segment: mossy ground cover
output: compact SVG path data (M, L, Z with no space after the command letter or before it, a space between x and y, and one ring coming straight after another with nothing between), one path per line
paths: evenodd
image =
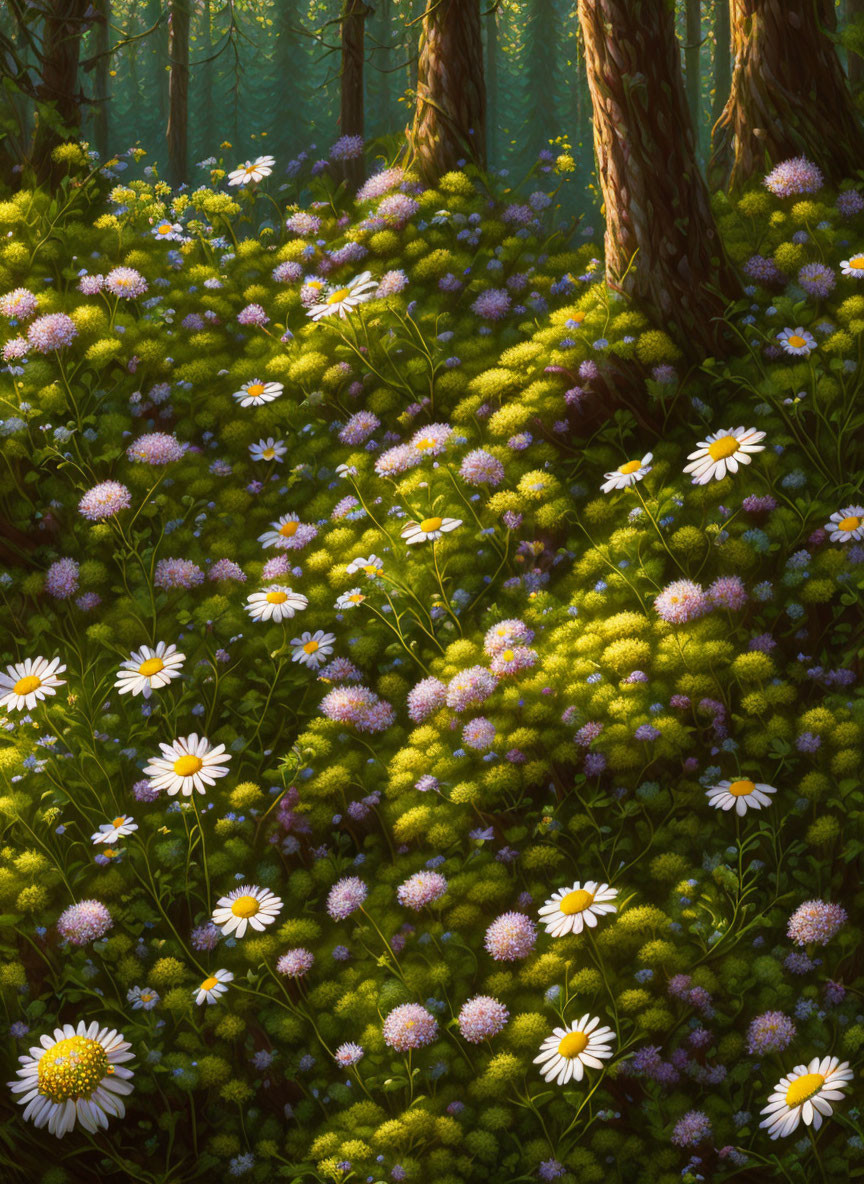
M57 1041L4 1106L6 1154L30 1180L131 1179L172 1184L218 1175L252 1180L469 1182L843 1178L862 1141L845 1063L857 1076L864 1040L859 943L862 710L859 687L864 526L861 485L864 200L853 187L828 193L812 166L794 161L739 198L716 197L715 212L745 293L729 314L731 357L694 367L646 316L604 285L600 235L560 216L557 193L572 161L544 157L521 192L462 171L427 189L396 167L377 172L352 203L319 166L280 163L247 184L227 184L234 161L209 161L201 185L175 195L133 155L105 171L71 144L57 151L69 174L54 195L27 188L1 203L3 628L0 988L10 1038L6 1069ZM609 409L618 373L642 378ZM799 1119L774 1140L776 1115ZM780 1112L761 1114L777 1088Z

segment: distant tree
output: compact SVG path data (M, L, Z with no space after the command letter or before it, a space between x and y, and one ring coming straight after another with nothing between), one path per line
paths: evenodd
M96 0L94 7L98 15L95 20L94 52L97 60L94 65L94 111L93 118L95 147L101 159L106 159L108 155L109 133L109 90L111 0Z
M847 53L847 74L851 86L857 90L864 82L864 57L859 53L849 49ZM864 0L846 0L846 15L847 23L854 23L864 22Z
M713 30L714 42L713 73L713 92L711 116L712 132L712 155L709 164L709 179L715 187L723 187L731 169L731 144L728 137L722 143L715 135L714 129L722 116L730 94L732 69L730 6L729 0L714 0L713 10L714 14Z
M170 182L176 186L187 181L188 157L187 139L188 133L189 51L190 19L189 0L170 0L169 17L169 41L168 52L170 68L169 79L169 111L166 135L168 152Z
M524 31L525 57L524 74L526 99L523 118L526 160L534 160L538 149L546 147L549 140L562 132L557 122L555 105L557 56L560 28L555 0L534 0L528 8Z
M344 0L341 21L340 118L340 136L364 136L364 73L365 51L365 20L372 10L363 0ZM364 163L362 155L341 161L340 172L348 187L354 191L361 185L364 175Z
M731 19L735 60L730 97L715 130L715 157L731 142L734 158L729 183L735 188L784 159L806 154L833 183L855 174L864 160L864 134L831 37L836 27L835 0L731 0Z
M52 150L67 136L80 128L83 98L78 79L80 41L89 24L90 0L48 0L44 8L41 44L38 49L39 79L35 95L39 103L51 106L38 111L31 161L40 180L49 180L54 172L51 159Z
M142 89L146 100L141 105L140 121L135 130L135 137L140 139L149 152L155 152L164 134L168 112L167 77L166 73L168 26L166 15L166 6L162 0L145 0L143 23L145 29L156 29L141 42Z
M482 39L478 0L427 0L420 43L415 116L412 127L408 129L409 155L426 179L432 180L457 167L457 162L466 158L485 168L486 159L485 140L486 105Z
M494 3L487 13L484 24L485 42L486 115L486 138L487 154L490 161L496 164L498 157L499 99L499 42L498 21L499 3Z
M686 0L685 9L685 45L684 52L685 80L687 103L693 127L697 148L700 140L701 114L701 87L702 83L701 64L702 21L701 0Z
M702 357L722 351L725 342L721 322L727 302L739 292L736 276L724 257L705 186L696 163L693 130L685 97L673 13L667 0L579 0L579 11L594 118L594 142L606 220L606 265L609 282L631 296L641 309L670 334L689 357Z

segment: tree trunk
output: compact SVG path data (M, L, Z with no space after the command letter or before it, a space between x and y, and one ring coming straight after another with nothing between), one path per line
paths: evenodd
M364 71L365 49L365 20L372 10L363 0L344 0L341 27L340 125L340 135L364 138ZM343 180L352 192L356 192L364 178L364 162L362 154L342 161L339 168Z
M470 161L485 169L486 162L485 139L486 97L483 70L482 40L478 0L427 0L420 43L417 85L417 101L413 125L407 132L411 158L427 181L433 183L443 174L459 167L459 161Z
M498 24L498 8L493 8L488 12L484 27L485 35L485 71L487 102L486 140L487 152L490 163L495 164L498 158L498 125L499 119L498 74L499 41Z
M71 136L81 125L81 95L78 85L79 54L81 37L86 28L89 0L52 0L45 14L43 32L41 75L37 88L37 97L40 102L52 104L56 115ZM65 139L60 129L50 125L40 116L36 125L32 155L32 161L39 181L50 181L55 171L51 158L52 150Z
M169 111L166 135L169 161L169 178L172 185L176 187L187 181L188 92L189 84L189 45L190 13L187 0L171 0L169 22Z
M106 160L108 156L109 130L109 115L108 100L110 57L110 38L111 0L99 0L96 5L98 16L95 28L94 51L98 58L94 68L94 144L101 160Z
M701 49L702 29L700 0L686 0L685 21L685 45L684 56L687 103L694 132L697 149L700 141L701 115Z
M143 86L146 99L142 106L142 132L140 138L144 147L152 154L163 137L167 116L165 59L167 22L162 18L153 34L141 41ZM162 0L147 0L143 18L144 29L149 29L156 24L163 12Z
M538 150L548 148L548 141L561 132L557 124L554 98L557 91L555 80L557 45L560 26L553 0L533 0L532 13L525 27L525 36L527 61L524 75L526 82L527 132L524 156L528 165L535 160Z
M730 137L735 151L729 186L736 188L784 159L805 155L822 169L829 182L836 183L856 173L864 159L864 135L835 48L827 33L836 28L834 0L731 0L733 46L736 57L730 96L714 134L718 148Z
M731 136L725 134L721 120L730 95L732 71L732 56L730 10L730 0L714 0L714 93L712 103L711 157L708 166L709 182L713 188L722 188L730 174L732 166L732 153Z
M849 50L847 54L848 65L847 70L849 82L852 87L858 89L864 82L864 57ZM846 9L846 15L848 23L864 20L864 0L847 0Z
M211 0L204 0L201 12L201 33L200 42L202 59L200 67L201 125L200 137L198 141L201 147L200 157L205 158L212 155L216 146L214 142L214 109L213 64L212 19Z
M371 103L372 136L389 134L394 128L395 91L394 80L394 46L396 34L395 15L393 9L393 0L376 0L371 17L370 35L374 41L370 61L373 72L369 88Z
M606 219L606 265L608 282L631 296L643 311L670 334L689 358L720 354L724 348L722 319L727 302L739 293L737 277L726 261L710 208L707 189L696 164L693 133L680 70L680 53L671 9L665 0L578 0L594 119L594 141Z

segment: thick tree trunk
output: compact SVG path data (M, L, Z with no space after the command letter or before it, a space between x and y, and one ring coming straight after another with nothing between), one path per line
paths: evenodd
M364 136L364 71L365 49L365 20L372 10L363 0L344 0L341 28L340 126L340 136ZM351 192L356 192L364 178L364 161L362 155L341 161L340 174Z
M685 19L685 45L684 56L687 103L693 127L696 144L698 149L700 138L701 116L701 49L702 29L700 0L686 0Z
M850 84L857 89L864 83L864 57L849 50L847 56L847 71ZM860 21L864 18L864 0L847 0L846 9L847 22Z
M427 0L421 37L417 84L417 101L413 125L408 131L410 156L426 180L433 182L443 174L458 167L461 160L468 160L485 169L486 160L485 141L486 99L483 69L482 40L478 0Z
M52 0L46 11L43 29L41 75L37 88L37 97L41 102L52 104L56 114L71 136L81 126L81 95L78 85L79 54L81 37L86 30L88 19L85 15L89 6L89 0ZM41 117L36 124L32 156L33 164L40 182L50 180L55 171L51 159L51 152L65 137Z
M187 147L188 125L189 51L190 12L187 0L171 0L169 22L169 111L166 135L168 149L170 182L175 187L187 181L188 152Z
M95 28L94 49L98 59L94 68L94 137L95 147L101 160L107 159L109 138L109 105L108 101L110 57L109 55L110 39L111 0L100 0L93 6L97 8L98 16Z
M736 58L729 101L715 130L715 151L722 149L725 138L730 138L735 152L729 185L736 188L783 160L804 154L821 168L831 183L853 175L864 161L864 135L834 45L827 34L835 28L834 0L732 0L732 35Z
M722 319L727 302L739 293L737 278L725 259L710 207L707 189L696 164L693 135L680 68L680 53L671 9L665 0L578 0L594 119L594 143L606 217L606 262L608 282L629 294L642 310L669 333L688 356L698 358L724 351Z
M498 158L498 132L499 110L498 81L499 35L498 30L498 8L493 8L487 14L484 26L485 44L486 114L486 139L487 153L490 163L495 164Z

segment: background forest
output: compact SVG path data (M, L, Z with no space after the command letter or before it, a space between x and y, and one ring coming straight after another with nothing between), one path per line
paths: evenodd
M811 1184L864 1179L864 944L862 940L864 563L864 0L374 0L6 0L0 19L0 1177L16 1184L191 1184L210 1179L309 1184L727 1184Z

